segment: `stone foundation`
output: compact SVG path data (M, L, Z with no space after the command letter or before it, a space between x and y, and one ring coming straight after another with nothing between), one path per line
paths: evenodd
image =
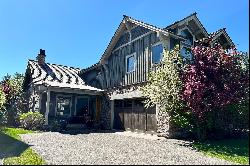
M161 136L169 138L171 137L170 129L170 125L169 120L170 122L170 117L168 112L166 112L164 108L159 106L158 104L156 107L156 112L157 126L157 130L158 136Z
M108 130L111 129L111 106L109 98L107 95L103 95L101 101L101 115L100 119L104 126L103 127Z

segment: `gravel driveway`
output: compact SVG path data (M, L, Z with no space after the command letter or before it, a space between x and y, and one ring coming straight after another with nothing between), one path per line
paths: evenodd
M71 135L69 134L63 134L56 132L44 132L46 133L27 134L21 135L22 139L28 144L33 145L32 148L46 160L47 164L65 164L69 165L90 164L106 165L113 164L127 164L131 165L140 164L153 164L164 165L168 164L195 165L207 164L214 165L218 164L222 165L229 164L233 164L223 160L207 157L184 145L189 142L171 139L162 139L158 140L156 137L150 136L143 136L139 134L127 134L126 132L122 133L95 133Z

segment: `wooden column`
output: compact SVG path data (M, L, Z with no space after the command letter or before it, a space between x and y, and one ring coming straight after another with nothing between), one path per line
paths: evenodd
M42 100L42 93L40 93L39 96L39 112L41 113Z
M114 117L114 100L111 100L111 129L113 129Z
M156 120L157 124L158 124L159 118L160 105L158 104L156 104ZM158 125L157 126L158 129Z
M100 122L100 121L101 111L100 113L101 109L101 105L100 101L101 103L100 98L99 96L97 97L96 98L96 121L99 122Z
M50 105L50 90L48 90L47 93L47 97L46 106L45 119L45 125L48 125L48 120Z

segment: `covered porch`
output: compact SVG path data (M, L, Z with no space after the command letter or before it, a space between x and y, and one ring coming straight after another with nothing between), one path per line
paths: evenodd
M39 112L43 114L45 118L45 125L50 125L55 120L65 120L69 124L85 124L89 122L93 122L97 123L100 121L101 107L101 100L102 90L92 87L85 85L81 85L73 87L68 84L67 83L65 87L60 84L60 86L51 85L38 85L37 87L39 94Z

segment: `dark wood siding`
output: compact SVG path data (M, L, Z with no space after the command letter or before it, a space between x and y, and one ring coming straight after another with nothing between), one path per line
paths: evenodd
M128 100L115 100L114 117L114 128L120 130L129 130L133 131L150 132L155 132L157 127L156 118L156 108L154 107L145 109L143 102L142 104L143 99L138 99L130 100L126 99Z
M145 36L136 40L131 43L119 48L114 50L110 56L107 63L109 76L106 77L107 86L106 88L129 85L146 81L147 79L148 72L150 71L151 65L151 46L157 42L159 41L159 39L156 34L157 33L152 32ZM126 56L132 54L136 52L136 62L135 69L133 72L127 73L126 70Z

